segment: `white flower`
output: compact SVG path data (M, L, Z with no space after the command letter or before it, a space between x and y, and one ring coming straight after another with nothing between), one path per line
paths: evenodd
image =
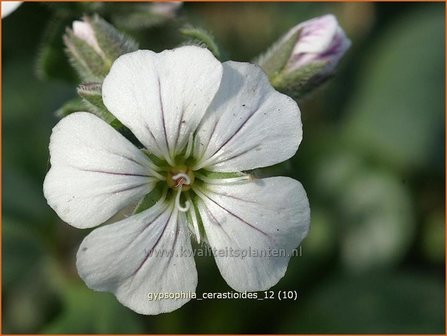
M22 1L2 1L1 4L1 17L3 18L7 16L16 10L22 3Z
M254 179L243 171L274 165L295 155L302 136L300 110L292 99L274 90L259 66L246 63L217 61L207 49L188 46L158 53L142 50L121 56L114 63L103 84L103 99L106 106L138 139L146 150L139 149L105 122L91 114L82 112L72 114L60 121L54 128L50 143L51 166L44 183L44 192L49 204L64 221L78 228L91 228L103 223L123 208L136 203L153 190L160 190L162 195L154 205L121 221L95 229L82 242L77 255L77 266L80 276L91 289L113 292L121 303L139 313L154 314L175 310L187 302L190 298L147 300L148 293L181 293L196 292L197 275L189 232L199 241L205 241L215 250L256 251L264 254L272 249L284 249L288 254L297 247L308 231L310 211L306 194L300 183L291 178L281 177ZM276 284L285 274L290 257L286 255L232 257L218 252L215 257L218 268L228 284L237 291L252 291L265 290Z
M286 66L286 71L290 72L318 61L323 61L328 63L320 75L326 75L332 72L342 57L349 48L351 43L340 26L335 16L330 14L319 17L303 22L291 29L284 39L285 41L291 36L299 32L296 43Z

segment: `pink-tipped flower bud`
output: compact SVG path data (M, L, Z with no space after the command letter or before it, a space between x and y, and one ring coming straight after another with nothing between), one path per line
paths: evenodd
M332 73L338 63L350 46L351 42L343 31L334 15L325 15L304 22L296 26L286 35L285 40L296 34L297 34L297 40L289 59L284 70L290 72L316 62L325 61L326 65L323 71L326 75Z
M85 42L97 52L102 54L102 51L99 45L94 32L93 28L89 22L79 21L74 21L72 25L72 28L74 35Z
M263 55L256 61L264 70L268 76L273 86L279 90L295 98L299 98L318 87L332 75L338 63L350 46L351 42L343 31L334 15L325 15L301 23L292 28L287 34L276 43Z
M80 78L83 83L101 83L109 71L111 66L116 59L121 55L137 50L138 48L137 44L129 37L120 32L100 17L96 15L91 17L86 16L81 20L74 21L71 28L67 28L66 34L64 36L64 41L69 59L72 65L77 72Z

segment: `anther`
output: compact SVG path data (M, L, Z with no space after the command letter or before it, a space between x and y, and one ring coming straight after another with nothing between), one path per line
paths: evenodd
M189 176L187 174L183 173L179 173L177 174L172 176L172 178L175 182L175 187L180 187L184 185L189 185L191 184L191 180Z

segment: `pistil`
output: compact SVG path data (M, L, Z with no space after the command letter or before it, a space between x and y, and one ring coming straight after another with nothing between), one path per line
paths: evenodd
M166 181L169 187L175 190L175 206L179 211L183 212L187 212L191 206L191 202L187 199L183 206L181 203L181 196L184 191L188 191L191 187L194 181L194 175L191 170L185 167L176 167L169 170L166 177Z

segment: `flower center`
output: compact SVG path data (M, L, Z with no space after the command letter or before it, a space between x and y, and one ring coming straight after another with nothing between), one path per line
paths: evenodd
M182 192L189 190L194 182L195 179L193 171L189 168L184 166L180 166L171 168L167 171L166 182L169 188L175 190L175 205L178 210L184 212L188 211L190 209L191 203L188 199L182 207L181 202Z
M189 190L194 182L195 178L193 171L187 167L182 166L180 167L174 167L168 170L166 178L167 185L174 190L178 190L185 191Z
M161 197L163 202L167 199L174 206L177 211L185 213L191 226L190 228L194 234L199 244L201 240L200 217L198 217L197 210L194 205L194 199L198 197L203 200L207 198L205 194L206 190L206 185L220 185L246 183L252 179L251 175L244 173L218 173L208 172L204 169L198 168L193 161L187 160L191 153L192 136L191 135L186 153L181 163L177 163L160 160L160 165L153 164L154 170L150 172L159 182L163 182L163 193Z

